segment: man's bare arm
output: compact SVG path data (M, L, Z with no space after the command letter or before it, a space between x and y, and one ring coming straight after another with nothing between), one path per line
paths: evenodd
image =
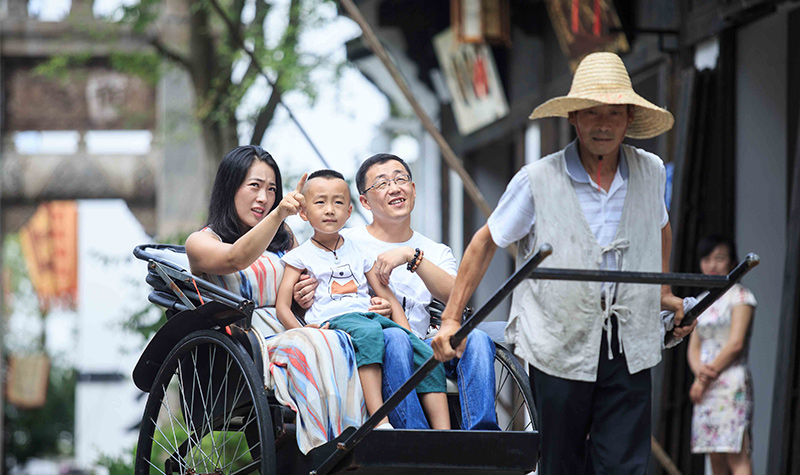
M455 277L449 274L444 270L427 259L423 257L416 271L428 290L434 298L446 303L449 298L455 279ZM375 266L377 275L384 285L388 285L390 281L390 276L393 270L399 266L405 266L414 259L415 253L415 249L407 246L403 246L384 252L377 257Z
M685 337L691 333L696 325L696 320L692 325L685 327L678 327L684 316L683 300L672 293L671 286L667 285L662 285L661 290L661 306L662 310L669 310L675 312L674 322L675 326L673 333L674 337L680 339ZM672 238L671 226L669 222L661 229L662 237L662 273L668 273L670 269L670 265Z
M487 225L485 225L476 232L466 250L460 266L450 298L442 315L442 326L432 342L432 346L436 358L441 361L447 361L459 355L463 351L464 341L458 350L452 348L449 342L450 338L460 327L463 309L485 274L497 249Z

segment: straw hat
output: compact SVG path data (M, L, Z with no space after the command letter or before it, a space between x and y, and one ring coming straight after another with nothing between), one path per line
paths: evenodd
M645 139L657 136L673 128L674 118L670 112L651 103L634 92L629 75L620 57L614 53L600 52L587 55L578 66L568 95L552 99L542 104L533 111L529 118L534 119L549 117L567 117L570 112L607 104L630 104L635 106L634 118L627 131L626 136L635 139Z

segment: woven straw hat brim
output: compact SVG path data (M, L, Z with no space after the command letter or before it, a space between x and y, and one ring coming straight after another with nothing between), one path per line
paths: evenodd
M568 95L552 99L542 104L533 111L529 118L534 119L549 117L568 117L568 113L601 105L618 105L629 104L635 106L633 121L627 131L626 136L635 139L645 139L657 136L671 129L674 123L674 118L670 112L653 104L634 92L629 76L621 59L615 53L590 53L578 66Z
M627 131L626 136L633 139L645 139L657 136L671 129L674 123L673 115L669 111L658 107L634 93L624 93L597 95L592 98L585 98L564 96L552 99L537 107L529 117L531 119L537 119L549 117L568 117L568 113L601 105L616 104L630 104L635 106L634 119Z

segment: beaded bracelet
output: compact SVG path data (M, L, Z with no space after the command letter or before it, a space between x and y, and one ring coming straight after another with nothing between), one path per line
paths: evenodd
M407 269L408 271L413 273L415 271L411 270L414 269L416 265L417 260L420 258L420 255L422 251L418 248L415 248L415 253L413 257L407 264Z
M414 264L410 271L410 272L415 273L423 258L424 252L425 251L420 251L419 257L416 259Z

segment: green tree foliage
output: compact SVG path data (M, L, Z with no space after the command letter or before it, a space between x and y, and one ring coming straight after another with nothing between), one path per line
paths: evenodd
M31 457L56 456L65 456L73 454L73 447L75 416L75 396L76 372L72 369L51 365L46 404L39 409L20 409L5 403L7 446L7 453L15 459L17 463L23 463Z
M108 475L129 475L134 473L134 466L135 448L133 448L130 453L122 456L114 457L106 455L101 455L96 463L108 469Z
M322 65L336 66L332 60L303 50L300 45L300 37L306 30L319 26L336 14L333 0L202 0L184 3L187 9L187 41L175 42L169 33L166 0L141 0L137 3L123 7L119 22L131 26L134 31L147 34L154 49L160 57L183 69L190 76L196 99L195 115L202 126L205 149L213 170L226 151L239 144L239 131L249 131L249 143L259 144L273 119L278 105L285 94L297 90L313 102L317 92L310 75L314 69ZM253 114L243 117L238 114L240 104L253 88L268 88L269 96ZM263 75L269 76L270 85L264 80ZM174 12L174 5L179 2L170 1Z
M199 123L211 180L219 162L227 151L239 145L241 135L252 144L260 144L284 95L292 91L299 92L313 104L318 93L311 73L323 65L333 71L332 80L338 80L343 65L340 61L302 49L300 40L304 32L321 26L337 16L335 0L140 0L135 3L123 6L104 22L86 22L72 26L105 46L100 53L92 51L54 56L36 68L39 74L68 81L83 68L99 62L119 71L138 75L153 84L165 73L164 67L177 67L189 75L195 98L194 116ZM122 43L127 31L146 39L152 48L148 51L132 51ZM251 114L239 107L246 98L251 101L261 101ZM257 94L263 90L269 94Z
M60 363L58 357L52 357L45 406L35 409L20 409L4 401L6 454L17 463L22 463L32 457L73 455L76 371ZM3 315L10 316L15 309L41 321L41 333L37 335L35 330L26 335L15 335L13 340L8 333L4 336L5 354L13 350L20 353L35 353L45 351L44 333L46 314L41 314L34 289L29 278L26 264L21 251L19 234L9 234L4 237L3 248L3 272L7 294L4 300Z

